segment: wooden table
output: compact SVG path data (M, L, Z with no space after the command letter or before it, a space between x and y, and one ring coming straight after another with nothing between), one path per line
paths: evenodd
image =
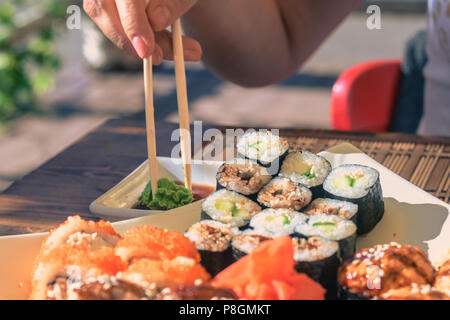
M87 219L99 219L87 210L90 203L121 180L146 159L145 123L143 117L109 120L36 170L16 182L0 195L0 235L6 235L46 231L64 221L67 216L78 214ZM449 203L450 169L450 138L420 137L412 135L392 134L353 133L313 130L286 129L280 131L280 135L288 138L292 149L302 149L317 152L345 141L352 143L384 165L413 183ZM169 141L173 130L177 128L176 124L156 123L158 156L170 156L172 149L178 142Z

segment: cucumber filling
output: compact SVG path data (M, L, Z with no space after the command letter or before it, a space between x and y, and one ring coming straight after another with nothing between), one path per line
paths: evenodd
M319 229L323 232L327 232L327 233L335 231L336 227L336 224L332 222L315 222L317 223L313 223L313 227L321 228Z
M256 149L259 152L263 151L264 147L264 143L262 141L258 141L254 143L249 145L249 147Z
M215 202L215 208L228 214L231 214L232 217L242 217L244 218L249 216L249 213L245 210L236 206L236 202L235 202L231 200L226 200L220 199Z

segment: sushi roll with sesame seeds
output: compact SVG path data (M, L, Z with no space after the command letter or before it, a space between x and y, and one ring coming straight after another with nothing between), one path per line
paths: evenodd
M334 199L324 198L317 198L310 203L307 208L302 211L309 216L317 215L319 214L336 215L342 218L353 221L356 225L357 221L358 205L351 202L338 200Z
M318 155L305 151L300 152L292 152L287 155L282 164L279 175L283 177L288 178L295 182L304 185L310 189L314 198L322 196L323 192L322 184L332 169L331 165L328 160Z
M434 277L434 270L428 258L423 250L417 247L393 243L376 245L370 248L366 248L358 252L345 262L338 270L338 275L339 297L345 299L370 299L377 298L391 290L415 284L419 286L431 284Z
M278 174L282 162L288 152L289 146L287 140L280 137L269 131L251 131L240 137L236 146L238 155L240 157L256 161L261 165L269 169L269 174L274 175Z
M256 199L256 195L264 185L268 183L272 178L267 169L253 161L245 159L236 158L229 162L222 164L218 170L216 176L217 184L216 191L224 188L231 191L237 192L243 195Z
M307 187L296 183L286 178L278 177L273 179L259 191L257 198L258 203L264 207L277 209L282 208L297 211L301 209L310 203L312 198L312 193Z
M365 234L371 231L382 218L384 213L384 206L382 190L378 171L370 167L353 164L346 164L333 169L324 182L323 186L326 197L341 200L349 201L358 205L357 225L358 229L358 234Z
M252 229L248 229L233 237L231 244L232 244L232 250L234 258L238 260L251 252L256 248L263 242L269 240L273 238L270 234L262 234L259 232Z
M446 261L440 266L434 282L434 287L438 290L450 297L450 253Z
M424 285L418 285L414 283L412 285L406 286L396 289L392 289L381 295L378 299L385 300L450 300L450 296L447 295L428 284Z
M297 272L304 273L319 283L327 290L326 297L328 299L336 299L337 295L337 273L340 263L338 255L339 247L338 242L319 237L301 238L296 237L292 239L293 243L294 251L295 268Z
M307 220L307 216L302 213L288 209L282 209L284 208L277 209L269 208L262 211L251 219L250 223L250 227L260 233L264 235L270 235L273 237L284 235L290 235L294 233L296 225Z
M221 271L234 262L231 246L231 239L239 233L239 229L228 224L224 224L220 222L212 220L203 220L192 225L184 235L194 243L200 255L201 259L201 263L208 272L213 276Z
M356 225L351 221L332 215L316 215L311 217L303 222L298 224L295 229L296 233L304 237L309 237L318 236L330 240L337 241L339 245L339 255L342 260L344 260L352 256L355 252L356 240Z
M203 202L202 205L202 219L211 219L238 227L243 227L247 225L251 218L262 210L259 204L238 193L224 189L211 193Z

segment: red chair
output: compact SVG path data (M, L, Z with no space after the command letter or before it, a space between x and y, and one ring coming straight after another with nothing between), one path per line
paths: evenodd
M332 90L331 105L331 125L334 130L356 131L387 132L389 129L395 106L400 77L400 59L390 59L386 60L376 60L362 63L348 69L341 74L334 85Z

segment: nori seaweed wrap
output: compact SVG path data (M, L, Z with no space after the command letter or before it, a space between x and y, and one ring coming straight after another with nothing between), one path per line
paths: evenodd
M384 213L384 203L378 170L365 166L353 164L346 164L333 169L326 179L323 185L326 197L341 200L349 201L358 205L357 224L358 229L357 232L359 235L369 233L382 218Z
M314 280L318 282L327 290L326 295L327 299L337 299L337 271L340 264L340 260L338 254L339 246L337 242L318 237L311 237L307 239L303 238L292 238L294 249L294 259L296 263L295 267L297 272L305 273Z
M318 155L305 151L300 152L292 152L287 155L282 164L279 175L283 177L288 178L295 182L304 185L310 189L313 195L313 198L317 198L323 196L323 183L326 178L332 169L331 165L328 160Z
M307 237L318 236L330 240L337 241L339 245L339 255L342 260L345 260L353 255L355 251L356 241L356 225L351 221L332 215L316 215L311 217L306 221L298 224L295 229L296 233L302 236Z
M273 134L269 131L252 131L241 136L236 146L238 155L240 157L256 161L261 165L267 168L270 175L274 175L278 174L283 160L288 152L289 146L287 140Z
M229 225L212 220L203 220L191 226L185 234L191 241L195 243L197 249L201 257L201 263L206 270L213 276L221 271L234 262L231 246L231 240L235 235L239 233L238 229Z

